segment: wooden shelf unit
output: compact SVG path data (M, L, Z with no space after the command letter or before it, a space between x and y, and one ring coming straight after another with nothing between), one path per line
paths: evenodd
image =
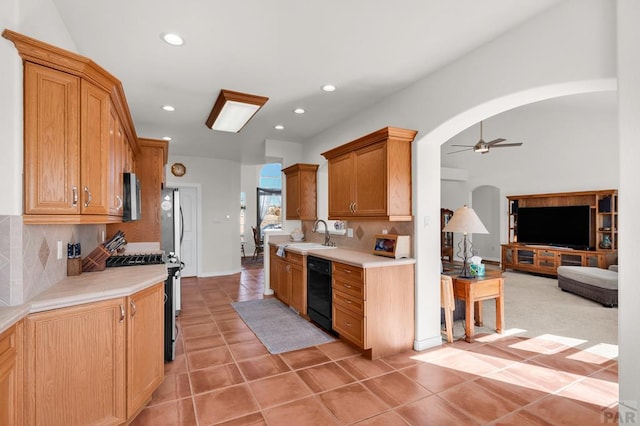
M508 196L508 244L502 245L502 270L511 269L551 275L556 275L557 266L588 266L605 268L617 262L618 234L618 194L616 189L605 190ZM572 206L587 205L592 209L590 245L594 250L576 250L550 246L521 244L517 242L518 209L522 207L543 207ZM605 239L610 243L604 244Z

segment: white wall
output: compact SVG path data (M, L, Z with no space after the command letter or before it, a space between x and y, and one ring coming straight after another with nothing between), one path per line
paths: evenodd
M439 312L439 220L440 204L432 200L440 200L440 145L457 133L482 119L528 103L565 94L615 89L615 4L601 0L570 0L488 44L380 103L305 142L305 163L318 161L321 152L388 125L417 129L419 133L414 144L414 193L416 272L416 348L421 349L440 343Z
M640 28L637 22L640 12L640 2L633 0L618 0L618 30L617 35L619 98L620 174L620 195L619 230L620 234L619 255L620 270L619 275L619 394L621 419L619 423L640 424L640 365L637 360L640 353L640 339L638 339L637 326L640 322L640 288L637 284L637 274L634 268L640 248L640 222L636 213L640 208L640 194L637 183L640 179L640 168L637 163L640 156L640 146L638 139L640 132L640 54L637 43L640 38Z
M2 151L0 158L0 180L3 184L3 201L0 205L0 215L22 215L22 209L23 118L22 99L22 62L12 42L3 38L0 41L0 109L0 128L3 134ZM0 3L0 30L8 29L35 38L42 40L74 52L76 48L52 2L48 0L5 0Z
M200 157L190 157L169 155L168 165L178 162L185 164L187 171L184 177L179 179L167 174L167 186L194 184L199 184L201 188L200 232L198 236L200 240L199 267L199 276L213 276L233 274L240 271L240 252L239 221L241 168L238 162Z

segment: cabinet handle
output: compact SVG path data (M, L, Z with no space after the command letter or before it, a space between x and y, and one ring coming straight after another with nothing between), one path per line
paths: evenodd
M125 317L125 312L124 307L121 303L120 306L121 316L119 322L122 323L124 321Z
M78 202L78 190L77 186L73 186L72 189L72 206L75 207L77 206Z
M352 324L346 321L345 322L344 324L348 327L352 327Z
M354 214L355 214L357 210L357 206L356 202L353 202L353 210L352 210Z
M133 300L131 300L130 303L132 311L131 312L131 317L134 317L137 311L137 308Z
M291 267L290 265L286 265L286 271L289 272L290 272L291 268Z
M90 204L92 200L92 196L90 191L89 190L87 186L85 186L84 189L84 191L87 195L87 201L85 201L84 206L84 207L88 207Z
M352 303L349 299L345 299L345 301L347 304L351 304Z
M347 274L351 274L352 272L352 270L346 269L344 269L344 272Z
M123 201L122 197L119 196L121 195L116 195L116 197L119 203L117 208L118 212L123 206Z
M299 206L296 210L297 214L300 215L300 209Z
M347 284L343 284L345 288L351 289L352 287L351 285Z

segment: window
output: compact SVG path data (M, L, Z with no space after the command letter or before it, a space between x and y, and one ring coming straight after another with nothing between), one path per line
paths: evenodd
M271 163L263 166L261 170L259 187L257 189L257 227L262 235L265 229L282 229L281 204L282 199L281 195L282 181L281 164L277 163Z

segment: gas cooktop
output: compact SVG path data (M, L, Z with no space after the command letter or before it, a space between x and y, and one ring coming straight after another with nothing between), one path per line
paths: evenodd
M108 267L135 266L141 265L162 264L166 264L166 259L163 253L151 253L147 254L135 254L113 255L106 259L106 265Z

